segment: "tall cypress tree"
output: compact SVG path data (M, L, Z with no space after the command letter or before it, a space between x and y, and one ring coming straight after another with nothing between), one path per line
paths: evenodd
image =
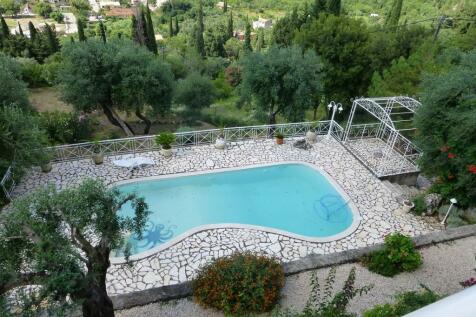
M180 29L179 25L178 18L179 17L175 16L175 27L174 34L177 35L179 33Z
M21 26L19 22L18 22L19 36L20 34L23 38L24 36L24 34Z
M315 0L314 4L312 8L312 13L313 17L317 18L319 15L319 14L323 13L327 11L327 7L326 0Z
M45 24L44 33L45 31L48 43L48 46L50 50L51 54L52 54L59 51L60 50L60 46L59 41L56 35L56 32L51 28L49 24Z
M147 43L146 44L148 48L152 53L157 54L158 52L157 47L157 43L155 37L155 33L152 20L151 17L151 13L149 8L147 4L145 11L146 23L146 29L145 27Z
M386 27L390 27L392 28L398 26L399 20L400 18L403 5L403 0L394 0L393 4L391 9L387 15L387 20L386 18L385 25Z
M5 48L7 40L10 38L10 31L8 26L2 15L0 13L0 45Z
M173 37L175 34L173 28L173 24L172 17L170 17L169 20L169 37Z
M226 13L228 8L228 4L227 0L224 0L223 7L223 12L225 12Z
M131 20L131 32L132 38L135 43L140 44L140 41L138 31L137 33L138 27L138 23L137 19L135 15L132 15Z
M83 22L81 18L78 18L77 21L78 37L79 41L83 42L86 41L86 35L85 37Z
M103 21L100 21L99 26L99 31L101 40L105 43L106 43L106 33L104 25L102 22Z
M246 19L245 34L244 43L243 48L245 52L250 52L252 51L251 40L251 25L248 19Z
M341 0L328 0L327 7L329 13L334 15L338 16L340 15L341 7Z
M228 39L233 37L233 28L234 30L233 21L233 13L231 10L230 13L227 24L227 35Z
M264 34L263 29L260 28L258 32L258 37L256 45L256 50L259 52L263 49L265 45L264 38Z
M200 0L199 0L198 17L197 25L196 28L195 33L195 37L196 47L198 52L202 58L205 57L205 48L203 34L204 30L203 13L202 1Z
M28 25L30 37L30 39L33 43L36 39L37 37L37 31L32 22L30 20L28 24Z

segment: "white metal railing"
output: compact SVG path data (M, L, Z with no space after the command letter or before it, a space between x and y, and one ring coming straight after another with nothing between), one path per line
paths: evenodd
M227 141L241 141L251 139L263 139L272 137L275 133L281 133L288 137L293 137L302 136L313 127L317 134L325 134L329 131L330 121L320 121L318 122L308 122L268 125L238 127L226 128L222 130L218 129L203 130L197 131L175 133L176 141L173 147L181 147L193 145L204 145L213 143L222 132ZM96 151L99 151L106 155L113 155L144 152L159 149L155 142L155 135L145 136L100 141L95 143L91 142L56 146L47 149L52 152L53 161L63 161L81 159L89 157ZM332 134L341 141L343 130L339 125L334 122Z
M386 124L378 123L365 124L353 125L347 127L346 134L343 138L343 145L378 177L382 177L420 171L419 170L417 163L423 152L409 140L396 130ZM365 150L355 148L352 142L365 139L380 139L385 145L381 154L381 158L377 159L369 157L369 153ZM395 160L396 155L399 159Z
M13 175L13 170L12 165L10 165L2 178L0 182L0 186L2 190L5 197L9 200L11 200L11 194L15 186L15 181Z

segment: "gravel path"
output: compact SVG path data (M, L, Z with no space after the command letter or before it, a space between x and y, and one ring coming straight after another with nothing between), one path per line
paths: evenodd
M447 243L438 244L421 250L424 260L422 267L415 272L400 274L392 278L387 278L370 272L359 264L347 264L338 266L337 271L335 289L341 287L351 268L355 266L357 270L356 286L373 284L374 288L367 294L352 300L349 310L359 315L365 310L374 305L392 301L395 294L410 290L418 290L421 283L441 294L450 294L461 290L460 281L476 275L474 271L476 264L475 258L476 250L476 236ZM117 312L116 317L153 317L157 316L164 317L188 317L223 316L223 314L210 310L205 310L196 305L189 298L165 303L156 303ZM280 303L283 307L293 307L300 309L304 306L309 294L309 280L312 272L305 272L287 278L285 287L282 294L282 299ZM326 277L329 269L320 269L316 271L321 280Z

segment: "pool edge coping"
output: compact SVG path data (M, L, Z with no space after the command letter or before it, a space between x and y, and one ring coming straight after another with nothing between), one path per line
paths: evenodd
M308 166L323 175L326 179L349 205L353 218L351 225L343 231L337 234L331 236L320 238L313 238L274 228L262 226L243 224L231 223L211 224L199 226L186 231L172 239L160 245L145 251L129 256L129 262L141 260L163 251L181 242L186 238L204 231L220 229L244 229L260 231L309 242L314 243L327 243L340 240L352 234L359 228L362 218L360 211L356 206L351 197L347 194L336 180L324 170L312 163L301 161L282 161L270 163L254 164L238 167L209 169L201 171L174 173L159 175L142 177L115 182L108 185L108 187L112 187L140 182L166 179L225 172L279 165L292 164L298 164ZM110 257L110 263L115 265L128 263L124 257Z

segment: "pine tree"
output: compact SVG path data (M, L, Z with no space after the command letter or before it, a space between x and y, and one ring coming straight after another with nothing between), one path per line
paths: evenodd
M313 17L318 18L319 14L326 12L327 8L326 0L315 0L312 10L312 13Z
M328 0L327 7L329 13L334 15L338 16L340 15L341 7L341 0Z
M180 29L179 25L178 18L179 17L175 16L175 26L174 35L177 35L179 33Z
M243 48L245 52L250 52L252 51L251 40L251 25L248 19L246 21L245 31L245 35Z
M103 21L100 21L99 26L99 34L101 39L105 44L106 42L106 33L104 25L102 22Z
M398 26L399 20L400 18L403 5L403 0L394 0L393 4L391 9L387 15L387 18L385 22L385 26L388 27L393 28Z
M30 35L30 39L33 43L36 40L37 36L37 31L32 22L30 20L28 24L28 26Z
M78 38L80 42L83 42L87 40L84 32L84 28L82 19L77 19L77 20Z
M174 35L173 24L172 17L170 17L169 20L169 37L173 37Z
M232 11L230 11L229 20L228 18L227 27L227 37L232 39L234 31L233 30L234 26L233 25L233 15Z
M152 53L157 54L158 52L157 47L157 43L155 37L155 33L152 20L151 17L151 13L149 8L147 4L145 11L146 23L145 32L146 30L146 37L147 41L146 44L148 48Z
M227 0L224 0L223 7L223 12L225 12L226 14L228 7L228 5Z
M58 38L57 38L55 30L52 29L49 24L45 24L44 31L46 35L49 49L51 54L52 54L59 51L60 50L60 46Z

